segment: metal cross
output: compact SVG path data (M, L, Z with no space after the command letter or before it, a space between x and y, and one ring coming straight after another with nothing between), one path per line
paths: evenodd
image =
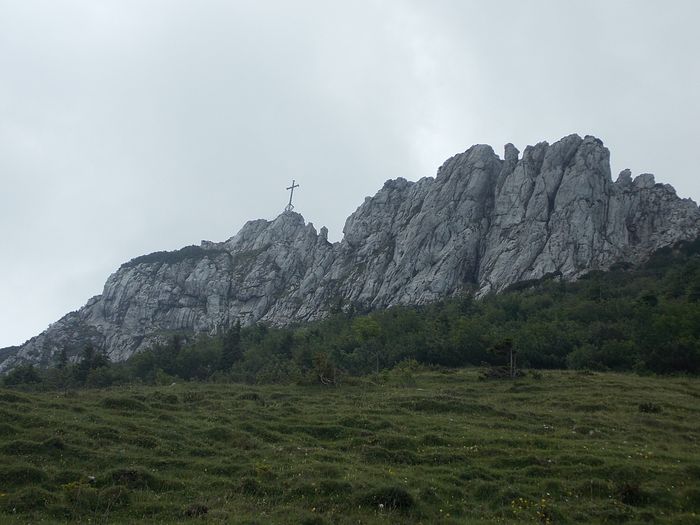
M294 188L298 188L299 186L300 185L296 184L294 179L291 186L286 188L287 190L291 190L289 202L287 206L285 207L285 211L292 211L294 208L292 201L293 196Z

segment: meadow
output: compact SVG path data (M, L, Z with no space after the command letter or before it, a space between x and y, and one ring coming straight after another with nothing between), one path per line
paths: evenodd
M400 367L386 373L347 381L339 386L259 385L198 382L34 393L0 389L0 523L302 523L306 524L417 523L700 523L700 378L564 371L534 372L516 380L481 380L479 369L412 369Z

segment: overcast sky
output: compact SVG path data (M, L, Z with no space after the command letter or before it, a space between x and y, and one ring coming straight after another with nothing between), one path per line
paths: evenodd
M317 227L328 226L331 240L340 240L344 219L388 178L433 176L443 160L475 143L489 143L500 155L504 144L511 141L520 149L543 140L551 142L571 133L598 135L611 150L613 174L628 166L634 174L649 172L675 186L681 196L700 199L697 152L700 135L700 1L438 1L394 1L34 0L0 0L0 347L21 343L101 291L104 281L123 262L141 254L232 237L248 219L276 217L289 198L285 189L294 178L301 186L295 194L295 208Z

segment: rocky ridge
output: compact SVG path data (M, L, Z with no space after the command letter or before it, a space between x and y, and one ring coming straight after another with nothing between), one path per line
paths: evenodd
M700 236L700 209L692 200L679 198L671 186L656 183L652 174L642 174L633 179L628 169L612 182L608 151L597 137L570 135L551 145L545 142L526 148L522 154L511 144L506 145L503 160L488 145L476 145L444 162L435 177L412 182L400 178L388 181L374 197L369 198L346 220L342 242L329 243L325 227L318 231L299 214L286 211L273 220L250 220L234 237L219 243L206 241L174 252L159 252L130 260L108 278L102 294L89 300L81 310L68 314L22 346L0 351L0 372L27 361L46 365L63 346L75 354L87 341L106 350L113 360L122 360L172 332L211 333L240 319L243 324L261 321L277 325L321 319L334 307L353 304L362 308L380 308L398 304L420 304L464 292L480 295L501 290L512 283L553 274L572 280L593 269L605 269L617 262L639 263L658 248Z

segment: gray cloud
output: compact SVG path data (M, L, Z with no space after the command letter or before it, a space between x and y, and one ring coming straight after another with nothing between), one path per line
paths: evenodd
M688 197L700 198L700 184L692 158L700 120L699 36L693 24L700 12L695 2L609 1L565 2L359 1L355 2L91 1L0 1L0 234L3 240L0 262L0 346L19 343L100 291L105 278L122 262L143 253L232 236L248 218L273 218L286 204L285 188L294 177L302 186L295 197L298 210L318 227L328 225L332 239L339 239L345 217L388 178L432 176L443 160L475 143L525 145L574 133L599 135L612 151L613 172L629 166L635 173L650 171Z

